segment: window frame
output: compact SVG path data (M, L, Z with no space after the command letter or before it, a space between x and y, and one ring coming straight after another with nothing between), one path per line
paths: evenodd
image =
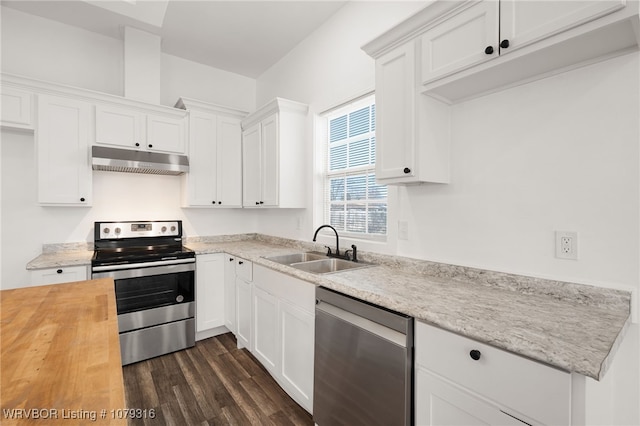
M351 113L368 106L375 105L375 93L369 93L347 102L322 114L322 121L325 128L320 132L323 136L322 205L322 215L324 223L331 224L331 205L349 204L349 200L331 201L331 178L344 177L346 190L346 179L350 176L365 176L366 183L365 188L366 194L364 199L353 201L358 204L364 203L365 209L365 224L367 232L355 232L346 230L346 221L344 229L338 229L341 236L349 239L382 242L386 242L389 235L389 200L388 187L384 184L385 198L369 198L369 187L371 176L375 184L375 161L371 164L353 166L329 171L330 151L330 124L332 120ZM368 232L370 222L369 207L369 205L385 204L385 234ZM375 138L375 126L373 130L340 140L335 146L343 145L348 147L350 142L358 141L364 138ZM375 154L375 140L369 148L369 155Z

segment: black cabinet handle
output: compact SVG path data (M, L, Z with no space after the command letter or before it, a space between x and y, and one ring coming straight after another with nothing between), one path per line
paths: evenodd
M212 201L212 204L216 204L216 201Z
M83 197L81 197L80 200L81 202L85 202L85 198Z
M484 51L486 53L484 54L490 55L494 53L494 49L493 46L487 46Z
M478 360L481 358L481 352L478 350L477 350L473 349L475 350L471 350L469 354L472 359L477 361Z
M238 264L241 265L244 263L243 261L239 261Z
M264 202L262 201L260 201L259 204L264 204Z
M407 167L405 167L403 171L406 175L407 174L411 173L411 169Z
M135 143L135 146L138 147L141 145L139 143Z
M232 262L234 261L234 258L229 258L229 261Z
M149 144L148 147L151 148L154 146L151 144Z
M223 203L220 201L218 201L219 206L221 204Z
M63 273L63 270L62 269L58 269L56 272L59 274Z
M505 49L509 47L510 44L508 39L501 40L500 47Z
M261 203L257 201L256 202L255 204L258 205Z

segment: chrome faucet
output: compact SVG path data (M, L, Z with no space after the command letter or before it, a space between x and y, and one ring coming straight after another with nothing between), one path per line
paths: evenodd
M314 236L312 241L316 242L317 235L319 231L323 228L330 228L335 233L336 237L336 252L334 255L331 251L331 248L327 247L328 249L327 256L338 257L340 257L339 244L339 238L337 230L332 226L330 225L325 224L316 229Z

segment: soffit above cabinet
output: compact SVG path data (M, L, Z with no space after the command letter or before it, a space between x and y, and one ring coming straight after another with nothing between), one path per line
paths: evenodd
M585 65L593 63L637 50L640 43L638 1L618 1L619 7L579 20L565 28L550 32L517 49L507 50L499 55L497 43L495 57L478 64L463 68L451 74L423 84L417 80L416 85L417 91L448 103L457 103ZM422 36L434 28L479 3L475 0L453 2L437 1L362 47L365 52L376 59L395 48L412 42L417 55L417 64L425 53Z

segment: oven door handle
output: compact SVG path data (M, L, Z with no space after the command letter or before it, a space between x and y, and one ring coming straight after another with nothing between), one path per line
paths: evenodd
M159 266L165 266L191 263L195 263L195 258L188 258L184 259L164 260L157 261L137 263L96 266L92 267L92 272L99 272L116 271L130 269L145 268Z

